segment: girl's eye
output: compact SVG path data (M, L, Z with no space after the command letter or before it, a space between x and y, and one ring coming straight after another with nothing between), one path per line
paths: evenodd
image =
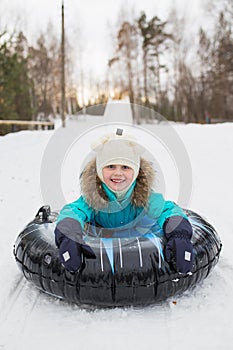
M116 167L116 165L112 164L108 165L105 167L108 169L115 169ZM122 165L121 168L122 170L126 170L130 169L130 167L125 165Z

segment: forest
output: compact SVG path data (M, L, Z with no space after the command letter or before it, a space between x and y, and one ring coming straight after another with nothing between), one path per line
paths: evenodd
M111 28L112 57L109 57L104 80L91 81L95 91L84 104L77 92L85 76L77 83L73 77L74 61L70 53L75 43L67 37L65 43L65 61L66 83L65 90L66 114L76 114L84 107L106 103L109 97L119 99L128 96L131 103L149 107L163 115L168 120L203 123L213 121L233 121L233 2L229 0L222 0L217 2L210 2L210 9L214 14L214 25L211 31L200 26L196 40L189 40L188 29L184 19L179 17L175 9L171 9L166 21L162 20L155 14L146 14L143 10L132 17L122 16L116 25ZM47 30L39 33L35 44L30 44L23 31L10 31L0 26L0 120L12 119L17 120L36 120L41 117L46 118L51 115L56 115L60 113L61 99L61 48L60 37L52 30ZM81 69L79 73L83 77Z

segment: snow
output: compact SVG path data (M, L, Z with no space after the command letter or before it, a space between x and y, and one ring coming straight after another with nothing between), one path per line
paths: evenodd
M0 137L0 233L0 274L1 278L0 295L0 349L10 350L49 349L113 349L143 349L141 348L190 350L203 349L232 349L233 331L233 269L231 244L233 243L233 219L232 210L233 188L232 184L233 174L232 156L233 152L233 124L228 123L215 125L170 124L176 136L182 141L190 163L181 168L176 151L166 146L159 138L159 130L167 126L154 124L140 126L144 144L154 134L154 140L150 140L151 150L156 155L154 160L159 169L160 180L156 183L164 192L167 199L177 200L182 189L177 190L173 187L190 185L182 180L182 171L192 178L189 198L180 197L182 203L207 218L217 230L223 243L223 250L218 264L210 275L194 289L157 305L141 308L125 308L105 309L72 305L43 293L25 280L15 263L12 250L16 237L23 228L34 216L41 205L46 204L43 183L45 177L52 188L52 177L55 184L60 181L62 195L54 203L52 210L63 201L74 200L79 193L77 174L87 156L88 142L107 126L101 127L101 117L77 119L71 117L66 129L58 127L55 131L24 131ZM51 145L57 146L57 153L53 154L54 167L49 168L45 154L55 149ZM55 164L63 145L66 148L61 161ZM140 128L132 127L136 135L140 136ZM58 174L57 169L62 163L62 169ZM54 142L59 136L59 142ZM148 133L148 139L144 136Z

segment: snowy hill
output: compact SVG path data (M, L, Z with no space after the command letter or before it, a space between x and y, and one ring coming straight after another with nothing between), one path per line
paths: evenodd
M177 156L174 150L168 150L156 139L151 151L155 156L155 164L160 168L158 172L160 176L156 185L164 190L167 199L177 200L181 199L181 206L187 202L187 206L205 217L216 228L223 242L223 249L219 263L208 278L193 290L158 305L142 308L97 309L74 306L42 293L24 279L17 267L12 253L13 245L18 234L34 216L41 205L45 204L45 200L56 198L55 189L51 182L60 181L62 195L51 204L53 209L57 209L61 202L75 199L79 195L78 174L89 149L90 134L84 133L91 128L91 137L100 130L95 128L100 119L91 120L87 118L78 122L70 120L66 130L60 129L53 131L25 131L0 137L0 245L1 249L0 260L0 349L10 350L49 349L116 349L135 349L150 348L186 350L223 349L231 349L233 340L232 328L233 324L233 264L232 260L233 230L232 202L233 196L233 165L232 161L233 149L233 124L205 125L180 125L172 124L172 128L182 141L189 160L192 173L192 189L189 198L180 197L176 189L178 184L191 185L180 178L187 169L182 169L182 162L177 165L177 159L173 165L171 159ZM158 135L158 126L154 124L141 126L151 134ZM84 134L81 138L72 138L78 128L78 135ZM48 160L54 165L46 171ZM57 169L62 164L62 173L57 175ZM63 150L63 158L59 159L59 153ZM135 134L140 135L139 129L135 128ZM53 140L55 134L59 144ZM55 148L57 153L51 154ZM44 193L47 187L49 193ZM148 141L143 137L144 143Z

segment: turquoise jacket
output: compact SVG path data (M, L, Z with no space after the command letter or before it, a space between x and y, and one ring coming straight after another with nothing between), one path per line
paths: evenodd
M86 222L90 222L94 223L102 227L111 229L118 228L122 229L136 226L141 219L146 216L155 221L162 230L164 222L171 216L181 216L187 218L182 209L172 201L166 201L162 194L151 191L148 197L148 202L146 207L138 206L133 205L131 201L132 195L136 184L136 180L126 194L123 200L118 201L115 194L104 184L101 185L108 199L108 205L100 209L95 209L88 204L84 196L80 196L77 200L63 207L58 217L58 222L66 218L71 218L79 221L83 229Z

